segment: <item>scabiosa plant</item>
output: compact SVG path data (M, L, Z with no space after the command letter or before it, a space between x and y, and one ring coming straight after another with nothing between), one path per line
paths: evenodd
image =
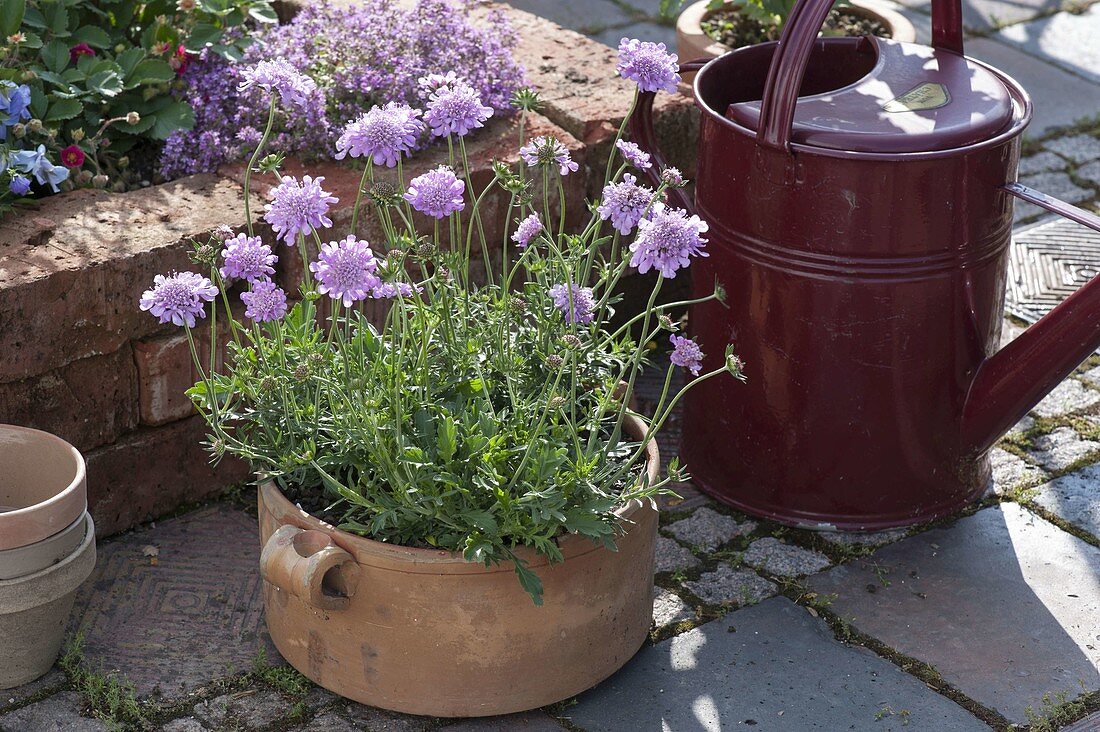
M255 322L261 323L282 319L287 314L287 298L285 292L269 279L264 278L253 282L250 290L241 293L241 301L246 305L245 317Z
M369 244L349 234L344 240L337 242L330 242L322 247L318 260L309 264L309 269L316 276L318 292L326 294L334 300L341 301L345 307L351 307L354 303L369 298L382 284L381 280L375 275L377 264Z
M141 310L146 311L157 317L161 323L170 323L191 328L195 326L197 320L205 317L204 303L211 302L218 295L218 290L209 278L190 272L182 272L155 276L153 287L142 295L139 306Z
M464 136L472 130L483 126L484 122L493 114L493 108L483 105L477 91L462 80L454 79L440 85L431 93L426 106L425 120L431 128L431 135L439 137L446 137L450 135Z
M264 220L271 225L277 236L288 245L296 245L298 237L309 234L312 230L332 226L332 220L327 216L330 206L339 200L321 188L324 177L313 178L307 175L300 181L293 177L285 177L279 185L272 190L272 202L265 206Z
M644 42L634 39L622 38L618 50L618 71L625 78L637 83L642 92L652 92L664 91L675 93L680 80L676 55L668 53L663 43Z
M638 224L654 202L655 193L652 189L639 185L635 177L627 172L620 183L609 183L604 189L602 199L598 209L600 217L604 220L610 220L615 229L622 234L629 234Z
M277 58L273 60L261 60L257 64L243 68L241 75L242 80L238 87L238 91L245 91L253 87L258 87L269 92L277 92L285 109L302 108L310 103L310 98L317 88L313 79L303 73L284 59Z
M445 166L441 166L412 180L404 197L414 209L437 219L441 219L465 208L463 197L466 182L458 179L453 170Z
M421 112L403 103L391 102L383 106L375 106L366 113L348 124L336 142L336 159L343 159L348 155L354 157L368 156L374 164L395 168L402 154L408 155L416 145L423 128L419 119Z
M619 139L616 143L617 148L627 162L631 165L640 170L647 170L652 167L651 156L635 143Z
M244 280L249 282L270 276L275 273L274 265L278 259L269 246L263 243L260 237L247 235L242 233L232 238L222 239L226 245L222 253L224 262L220 270L221 276L227 280ZM215 232L216 237L222 232Z
M708 225L696 215L690 215L682 209L671 209L658 202L653 207L650 216L640 222L637 236L629 248L632 253L631 264L642 274L654 268L667 278L675 278L677 270L689 266L691 256L710 256L703 250L706 240L701 235L708 230Z
M523 145L518 166L496 161L493 179L475 191L459 125L433 106L428 123L459 138L454 166L439 166L404 185L401 173L402 131L387 144L398 160L397 183L375 178L383 166L368 162L348 230L321 240L333 224L321 179L281 177L265 216L280 240L299 243L303 277L297 293L283 293L270 281L269 262L251 233L232 237L220 232L198 247L192 261L207 267L223 298L210 304L212 321L220 310L229 318L232 337L224 367L198 364L201 381L189 394L211 428L213 451L247 458L261 480L272 480L293 501L341 529L393 544L450 551L486 566L507 561L537 603L543 590L521 547L561 562L558 540L571 532L611 548L626 529L619 510L668 490L669 478L649 479L645 451L685 392L709 378L741 377L741 365L728 349L722 367L703 372L700 349L692 340L674 338L663 391L646 426L623 395L631 393L656 335L673 328L669 310L722 297L721 291L685 302L656 304L662 283L703 253L705 223L658 203L670 184L642 187L625 168L644 162L640 149L615 145L601 205L588 207L589 219L570 229L560 179L534 193L526 172L535 167L545 182L578 169L561 141L542 136ZM172 276L190 284L170 298L160 278L141 306L184 325L192 345L191 327L215 292L198 273ZM609 324L618 281L633 266L642 272L656 270L648 307L616 327ZM508 199L505 230L488 238L480 207L491 191ZM246 322L237 322L226 295L230 278L258 274L243 297ZM264 130L251 157L261 175L280 175L278 155L261 156L278 138ZM459 76L421 74L429 106L462 84ZM374 156L376 140L355 127L341 147L349 155ZM360 207L373 216L373 245L353 234ZM537 94L525 90L514 95L521 116L538 107ZM258 104L287 114L275 87ZM671 391L674 368L686 368L692 377L684 387ZM425 232L414 210L434 218ZM559 216L549 215L555 194ZM215 327L209 354L217 353ZM308 242L321 245L311 258Z

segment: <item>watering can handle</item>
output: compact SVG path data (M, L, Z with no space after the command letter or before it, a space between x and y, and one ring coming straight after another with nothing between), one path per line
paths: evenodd
M655 187L661 185L660 172L667 167L667 161L657 142L653 127L652 110L655 98L655 92L640 92L633 112L630 118L631 139L643 150L650 154L653 166L642 172ZM694 214L694 206L688 195L681 188L667 188L667 192L671 203ZM709 59L700 59L681 64L678 69L682 72L692 73L699 70L711 60Z
M788 151L798 93L815 43L821 28L833 6L834 0L800 0L795 6L784 27L766 79L762 100L757 140L764 145L784 151ZM963 54L963 42L961 0L932 0L932 45L936 48Z

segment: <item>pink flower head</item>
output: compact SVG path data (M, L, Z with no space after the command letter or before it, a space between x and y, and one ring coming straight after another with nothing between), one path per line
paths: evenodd
M284 107L308 111L311 96L318 90L316 84L312 79L301 72L285 59L277 58L273 60L263 60L242 70L241 76L243 80L239 86L241 92L253 87L259 87L270 93L277 93Z
M561 142L550 136L541 136L533 139L520 149L520 156L529 167L558 165L561 176L565 176L572 172L576 172L579 168L578 164L572 160L566 147Z
M273 265L278 259L269 246L263 243L259 236L248 237L245 233L241 233L226 241L226 247L222 253L224 263L220 270L222 278L243 280L251 282L275 274Z
M73 169L80 168L85 161L85 154L79 146L73 144L61 150L59 157L63 165L68 168Z
M604 189L601 203L597 209L602 220L610 219L614 228L624 235L629 234L641 220L653 201L654 190L637 184L635 176L627 172L621 183L609 183Z
M382 283L375 273L378 266L368 242L357 239L354 235L350 235L340 242L333 241L323 245L317 261L310 263L309 267L316 277L319 292L342 302L347 307L370 296Z
M242 302L246 305L245 316L256 322L266 322L279 319L286 315L287 309L287 300L285 292L269 279L263 278L253 282L250 290L242 293L240 297Z
M616 146L627 162L640 170L646 170L652 167L651 158L649 154L641 149L636 143L621 140L617 140Z
M678 73L677 55L668 53L663 43L642 42L636 39L622 38L620 42L617 69L622 77L636 82L642 92L654 92L661 91L676 92L680 77Z
M409 184L408 189L403 198L408 201L415 210L438 219L444 218L450 214L464 209L463 195L465 188L465 182L458 179L454 172L445 165L414 178Z
M93 48L84 41L73 46L69 49L70 63L76 63L80 56L87 56L94 57L96 54Z
M632 254L630 265L637 268L638 272L643 274L651 269L656 269L665 277L674 278L677 270L690 264L690 256L709 256L702 249L707 240L700 235L708 230L708 225L696 215L690 215L682 209L670 209L660 203L655 203L648 217L641 220L635 240L629 247Z
M558 284L550 287L549 294L555 306L562 312L566 323L590 324L594 318L595 302L592 289L574 284L567 286L563 284Z
M704 355L699 346L694 340L673 334L669 337L674 349L670 356L670 361L675 365L688 370L695 376L699 375L702 361Z
M182 272L169 275L155 275L153 288L144 292L140 300L139 308L143 311L147 311L158 318L161 323L171 322L176 325L195 326L196 318L205 318L204 302L210 302L217 296L218 290L209 279L192 272Z
M296 178L289 176L284 177L279 185L272 190L272 202L265 206L264 220L271 224L278 238L293 247L299 234L307 235L314 229L333 226L327 215L330 205L337 203L339 199L322 190L320 184L324 181L324 177L313 178L307 175L299 182Z
M477 91L463 81L457 79L441 86L432 93L426 105L425 121L430 125L432 136L443 137L453 134L463 136L473 129L482 127L484 122L493 114L493 108L483 105Z
M375 165L396 166L402 153L407 156L415 146L424 126L419 119L421 112L405 104L391 102L383 106L374 106L367 112L347 125L336 144L336 159L342 159L348 155L352 157L369 156Z
M522 249L526 248L532 239L536 236L543 230L543 226L537 214L533 213L518 223L516 231L512 235L511 239L517 243L517 248Z

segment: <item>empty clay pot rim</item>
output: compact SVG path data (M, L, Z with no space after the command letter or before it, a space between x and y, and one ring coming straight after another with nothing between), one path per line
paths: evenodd
M23 521L33 514L50 511L53 507L69 502L74 493L85 493L82 510L65 520L61 527L70 525L86 507L86 466L82 454L68 442L49 432L14 425L0 424L0 444L6 441L5 435L17 435L24 441L36 440L49 443L72 457L74 461L74 477L67 486L44 501L24 507L0 512L0 535L5 525Z
M481 564L464 559L461 553L447 550L405 546L375 540L343 531L291 503L272 480L259 485L262 501L278 524L291 524L306 530L319 530L331 536L338 546L354 555L359 564L375 564L364 559L373 559L383 562L389 561L409 565L402 570L416 572L418 567L429 574L442 565L452 565L446 573L468 570L472 573L513 571L509 562L487 568ZM602 545L574 533L559 538L559 546L566 560L601 549ZM651 482L657 481L661 464L655 435L645 447L645 470ZM515 551L516 555L529 563L531 570L550 564L548 558L528 547L518 547ZM634 437L641 439L646 431L646 424L638 417L628 414L624 419L624 428ZM616 510L617 515L627 521L644 505L638 500L633 500Z

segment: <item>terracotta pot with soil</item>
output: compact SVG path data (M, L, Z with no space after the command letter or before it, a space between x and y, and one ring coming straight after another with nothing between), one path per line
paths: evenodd
M683 9L677 21L677 51L680 62L715 58L743 46L778 40L782 26L764 23L739 11L739 3L727 2L717 9L710 9L710 0L700 0ZM828 35L854 36L873 35L905 42L915 42L916 36L914 27L905 17L881 0L850 0L842 6L835 7L826 22L824 33Z
M94 525L86 509L85 461L75 448L54 435L36 430L0 424L0 639L0 690L29 682L47 672L57 657L76 590L92 571L96 560Z
M570 697L597 684L620 668L641 647L651 625L653 564L658 512L636 501L619 511L625 530L613 552L580 536L565 535L558 542L565 561L550 566L544 556L522 549L516 551L544 581L544 604L536 607L507 564L486 568L450 552L382 543L340 531L291 504L272 482L258 491L266 620L275 645L289 663L321 686L362 703L407 713L448 717L497 715L535 708ZM651 481L657 481L659 458L655 439L646 445L646 470ZM635 439L643 439L646 426L630 416L624 426Z

